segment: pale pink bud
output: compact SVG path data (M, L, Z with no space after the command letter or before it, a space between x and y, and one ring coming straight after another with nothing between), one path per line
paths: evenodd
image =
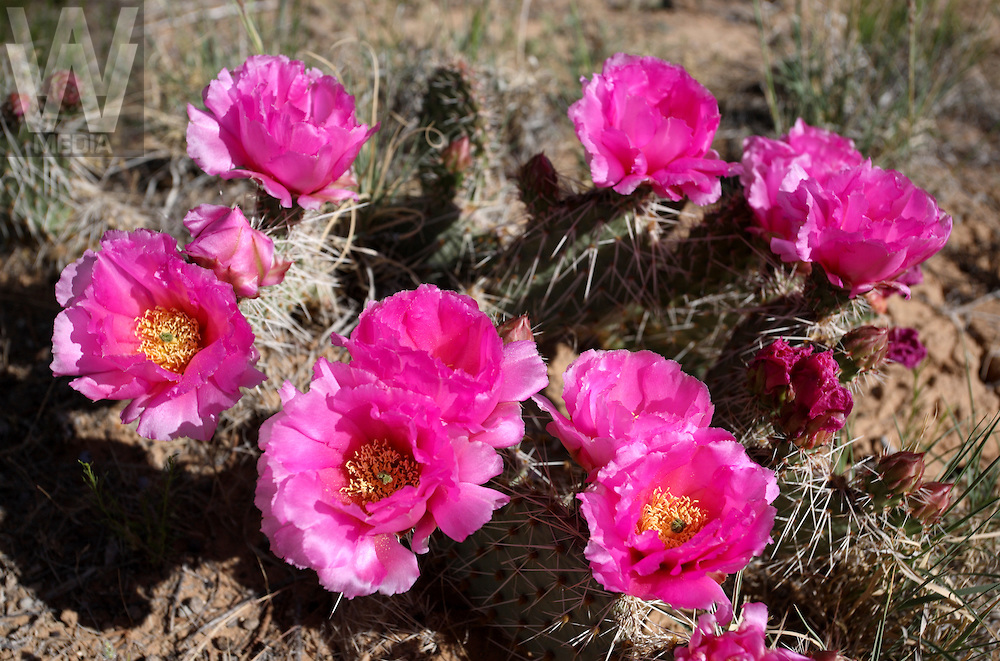
M194 238L183 250L196 263L215 272L220 279L233 285L237 295L249 298L258 297L258 288L280 283L292 262L275 258L273 241L261 231L252 228L240 208L205 204L191 210L184 218L184 224Z
M464 135L449 144L442 154L442 162L448 172L455 176L460 175L469 169L472 165L471 146L471 142L468 136Z

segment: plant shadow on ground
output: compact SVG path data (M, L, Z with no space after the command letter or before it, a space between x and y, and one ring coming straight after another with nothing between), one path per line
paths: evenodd
M327 631L330 645L346 654L376 643L384 653L411 658L468 635L453 616L448 622L441 616L441 586L425 579L404 599L374 597L341 603L318 583L314 572L295 569L272 554L260 529L260 512L252 505L256 481L256 431L267 414L258 412L233 427L222 426L211 443L146 441L118 422L119 402L92 402L70 388L68 378L54 378L50 372L52 326L60 309L54 297L55 273L13 278L0 271L0 521L0 566L7 585L6 598L18 600L18 608L2 619L15 630L49 612L109 638L128 630L155 629L132 649L170 655L199 650L220 628L238 623L245 630L238 652L251 657L283 644L288 651L309 644L302 631ZM374 635L373 621L398 628L399 636ZM0 245L0 252L8 265L19 260ZM181 621L196 623L187 630Z
M0 549L6 563L49 609L77 611L82 625L99 629L128 626L150 614L148 591L186 563L236 557L243 566L236 576L253 591L266 591L268 579L278 585L289 582L289 575L269 574L254 553L264 540L259 534L259 515L245 504L252 501L256 473L252 456L216 451L216 460L207 471L198 469L188 448L178 445L176 457L160 468L130 430L118 427L113 403L94 404L72 390L67 379L55 379L48 368L52 325L59 308L53 294L54 283L22 285L10 281L4 284L0 323L5 359L0 372L0 386L6 400L0 427L5 440L0 449L0 506L4 512L0 532ZM85 463L92 469L96 485L88 484Z

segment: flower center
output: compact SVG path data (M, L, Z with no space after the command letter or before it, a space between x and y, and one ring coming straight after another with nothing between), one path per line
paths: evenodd
M136 318L136 335L141 342L140 351L163 368L176 373L182 373L190 361L201 348L201 337L198 322L181 310L169 309L158 306L146 311L142 317Z
M660 539L668 550L686 542L704 527L708 520L706 512L698 506L698 501L685 496L679 497L672 496L669 491L658 488L653 491L651 500L644 505L637 528L640 533L649 530L656 530Z
M419 469L416 462L403 456L389 446L386 440L376 440L360 447L344 465L351 482L341 489L341 493L362 507L386 498L405 486L417 486L419 482Z

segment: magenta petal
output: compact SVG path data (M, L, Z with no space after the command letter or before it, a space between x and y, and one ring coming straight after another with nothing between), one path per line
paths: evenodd
M183 261L177 253L175 241L167 235L146 230L127 232L108 231L102 239L100 252L87 254L65 270L57 288L66 308L54 324L52 369L56 375L78 376L70 385L91 398L132 399L123 412L123 422L139 420L138 432L150 438L166 440L186 435L205 441L213 435L220 413L234 404L242 396L238 388L260 384L265 377L252 366L258 358L251 329L238 310L232 288L216 279L211 272ZM137 330L141 318L157 309L187 316L199 329L198 349L177 372L156 363L145 354Z
M224 69L203 93L207 113L189 107L188 152L205 171L228 178L245 177L254 179L284 207L290 207L294 200L305 208L317 208L323 201L342 199L356 195L343 187L353 184L350 168L362 146L378 127L371 128L356 121L354 100L334 78L284 56L251 56L232 73Z
M677 201L686 195L697 196L701 203L714 203L722 193L718 177L732 170L709 148L719 124L718 104L710 92L691 77L682 67L650 57L639 57L618 53L607 59L600 74L595 74L589 82L583 79L583 98L571 105L568 113L586 153L593 181L597 187L613 187L616 192L629 195L644 183L650 183L657 195Z
M188 113L190 122L187 129L187 153L206 173L215 175L222 174L232 169L234 165L229 146L224 142L220 134L220 126L218 122L213 116L188 105Z
M461 541L491 519L492 512L508 502L508 497L494 490L482 486L470 484L462 484L454 498L445 500L442 496L437 502L431 504L435 519L443 533L457 541Z
M516 445L524 438L525 427L520 404L516 402L500 402L489 417L483 421L481 428L469 429L470 439L498 449Z
M460 540L483 525L507 497L481 485L502 471L502 460L488 444L468 440L464 426L442 421L442 412L433 399L402 386L394 385L353 364L333 363L320 359L316 364L309 390L301 394L288 384L281 390L283 408L261 426L259 440L262 451L255 502L262 512L262 531L268 536L274 552L296 566L315 568L324 586L350 597L377 592L392 594L408 589L417 577L416 553L427 552L429 535L437 528ZM400 544L398 538L412 533L410 550ZM377 481L371 474L380 465Z
M523 401L547 386L548 380L546 367L538 352L537 346L533 340L523 340L506 344L503 349L503 361L501 367L503 381L497 397L502 401Z
M491 320L470 297L425 284L412 291L404 291L366 306L349 340L336 336L331 341L349 349L354 364L370 372L388 384L407 388L433 399L441 409L445 422L462 424L470 433L492 428L493 444L513 445L521 436L497 436L498 409L501 405L526 400L533 388L538 389L545 386L544 366L532 341L523 341L505 346ZM504 421L505 434L514 427ZM510 408L505 406L502 415L510 415Z
M547 401L536 397L536 402L554 417L549 431L561 439L571 453L588 470L601 467L613 456L619 444L625 443L641 431L659 429L692 430L708 426L714 410L704 383L682 372L679 364L648 351L600 351L590 350L582 354L567 370L563 395L570 418L566 422Z

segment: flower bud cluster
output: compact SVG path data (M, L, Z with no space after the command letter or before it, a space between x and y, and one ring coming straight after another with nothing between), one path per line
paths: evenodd
M759 351L748 367L748 385L757 402L759 409L765 412L777 430L788 440L803 449L809 449L829 442L833 434L842 428L853 406L853 399L849 391L840 383L840 369L831 352L813 353L812 347L792 347L783 339L779 339Z
M901 451L883 456L873 461L866 462L864 472L860 477L861 486L870 496L876 507L888 509L899 506L905 502L911 516L925 525L930 525L936 521L951 504L950 494L953 484L941 482L923 482L925 467L924 452Z

